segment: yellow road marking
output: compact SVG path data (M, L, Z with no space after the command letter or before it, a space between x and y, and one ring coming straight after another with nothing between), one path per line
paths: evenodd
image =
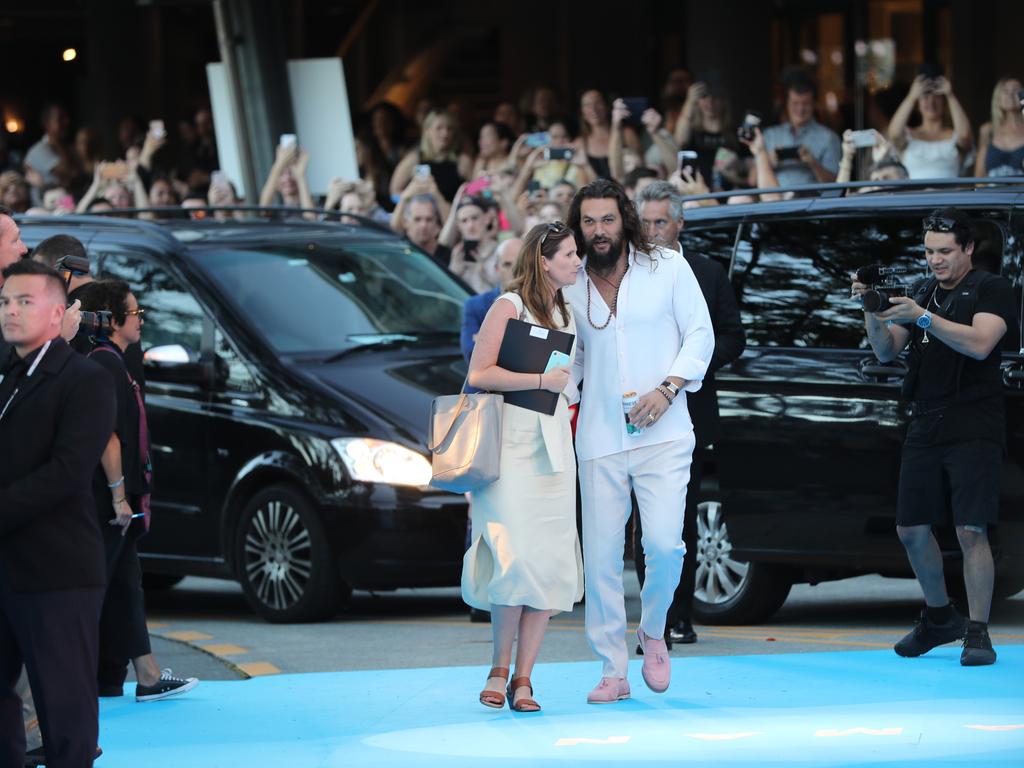
M147 627L149 630L160 629L164 629L168 627L169 623L154 621L147 622Z
M210 640L214 637L211 635L196 631L176 631L163 634L163 637L165 637L186 642L191 642L203 640Z
M199 646L204 650L218 656L224 656L239 655L249 653L248 649L232 644L209 644Z
M278 674L282 671L272 664L267 662L249 662L235 665L239 669L251 677L266 675Z

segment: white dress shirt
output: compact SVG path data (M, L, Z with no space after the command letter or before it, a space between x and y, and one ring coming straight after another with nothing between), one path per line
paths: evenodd
M562 289L577 321L578 344L574 366L574 380L584 382L576 436L577 456L581 462L636 448L682 439L693 430L683 390L656 422L638 435L627 435L621 397L632 390L640 396L656 388L669 375L685 380L685 391L698 391L714 350L714 337L707 305L694 274L680 252L656 247L651 257L630 247L627 270L619 288L616 314L604 329L598 331L587 319L587 288L590 292L590 318L600 327L611 312L583 267L575 284Z

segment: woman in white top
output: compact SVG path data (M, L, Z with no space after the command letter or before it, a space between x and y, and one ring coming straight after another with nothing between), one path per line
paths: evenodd
M930 77L922 74L915 79L908 94L892 118L887 130L888 139L899 152L901 161L907 169L910 179L947 178L959 176L962 165L973 144L973 137L969 120L962 106L952 91L949 81L944 76ZM907 124L915 108L920 113L921 121L917 127L908 129ZM947 104L953 127L948 126L946 119Z
M507 690L510 708L517 711L539 711L529 679L551 614L569 610L583 595L583 571L576 525L576 469L568 411L569 399L575 391L569 372L575 344L568 365L542 373L516 373L496 365L507 322L515 318L575 335L575 321L560 289L575 282L581 264L572 232L560 222L535 226L526 235L509 291L495 300L480 329L470 363L468 381L473 387L496 392L538 389L562 393L553 416L505 403L503 410L500 479L472 494L472 543L464 558L462 589L464 600L472 607L491 611L493 639L492 669L478 700L487 707L503 708L513 645L518 636L515 673Z

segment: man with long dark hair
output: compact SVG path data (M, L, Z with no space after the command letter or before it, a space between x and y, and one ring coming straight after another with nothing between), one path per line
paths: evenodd
M581 277L564 291L576 317L579 343L575 367L585 386L577 428L577 448L583 509L584 558L587 588L586 629L590 645L603 662L602 680L588 696L589 703L610 703L628 697L626 619L622 577L625 524L631 512L630 493L635 491L642 523L647 575L641 594L642 610L638 639L644 651L643 678L652 691L665 692L670 682L670 665L664 637L666 618L679 579L685 551L682 536L685 497L695 439L683 392L699 390L713 352L714 338L707 306L691 268L678 253L649 243L635 208L618 182L601 179L581 188L572 203L567 221L586 260Z

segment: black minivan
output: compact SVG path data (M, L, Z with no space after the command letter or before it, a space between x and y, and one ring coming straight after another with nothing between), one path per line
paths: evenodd
M125 279L146 311L142 341L155 478L153 527L139 543L147 584L173 584L187 574L237 578L253 608L270 621L303 621L330 616L350 591L458 585L468 512L464 498L431 489L425 430L430 401L436 394L459 391L466 369L457 344L467 289L425 254L390 232L368 226L272 219L147 222L99 217L22 218L23 239L31 247L54 233L75 234L86 246L95 276Z
M1010 596L1024 588L1024 358L1020 344L1024 251L1024 189L1019 178L1002 187L908 192L883 190L843 197L817 196L770 203L710 206L687 211L682 247L717 260L729 271L749 343L743 356L717 374L722 422L698 516L698 563L695 615L705 623L748 623L766 619L782 605L793 583L818 582L866 573L911 577L913 573L895 533L895 507L901 447L908 416L899 394L906 366L902 359L883 365L873 355L864 336L862 307L850 298L850 274L859 267L874 263L911 268L906 283L926 275L921 220L936 208L953 205L969 212L976 224L975 268L1003 274L1015 286L1018 308L1017 324L1004 337L1002 370L1007 407L1007 450L1002 473L1000 523L991 534L996 561L996 596ZM963 593L959 549L952 527L939 531L951 592Z

